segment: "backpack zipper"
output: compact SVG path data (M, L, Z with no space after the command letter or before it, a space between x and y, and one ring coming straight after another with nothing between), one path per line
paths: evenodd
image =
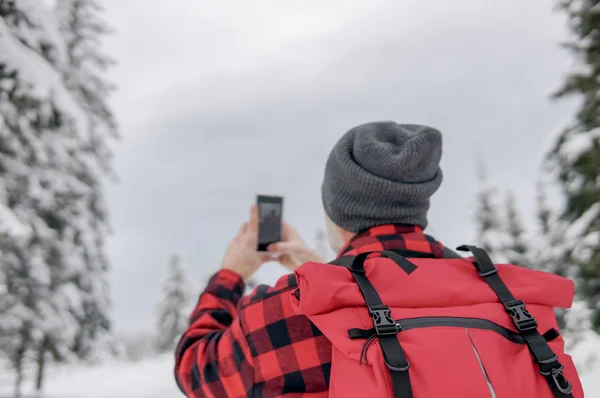
M476 329L493 331L514 343L519 344L525 344L525 342L519 334L505 327L488 320L476 318L448 317L421 317L414 318L395 320L399 332L417 328L440 327L456 327L468 329ZM350 339L364 338L368 338L375 334L375 329L361 329L356 328L348 330Z

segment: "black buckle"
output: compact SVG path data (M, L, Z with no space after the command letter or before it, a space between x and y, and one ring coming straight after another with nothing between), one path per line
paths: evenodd
M536 321L531 314L527 310L524 302L520 300L516 300L504 303L504 305L506 310L511 317L515 325L520 332L537 329L538 325Z
M563 394L567 395L571 393L573 388L571 384L565 377L563 373L564 367L562 364L557 361L555 361L558 366L554 368L547 372L540 369L540 374L546 377L550 375L558 391Z
M387 335L393 335L397 334L400 330L400 325L393 320L391 316L391 311L389 307L384 305L380 305L376 306L370 306L369 309L370 314L373 318L373 322L376 333L378 336Z

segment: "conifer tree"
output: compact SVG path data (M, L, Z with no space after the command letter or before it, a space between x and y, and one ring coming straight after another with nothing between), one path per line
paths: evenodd
M507 261L504 249L509 241L503 224L501 203L497 187L488 182L484 170L483 165L479 164L478 167L480 187L476 199L476 206L474 219L476 224L476 237L477 245L486 251L494 262L498 263Z
M188 318L191 310L192 302L192 286L189 279L184 261L179 255L175 254L170 258L168 274L163 284L161 298L159 305L157 323L157 348L159 352L166 352L174 349L178 340L188 325Z
M325 261L330 261L332 256L331 250L329 246L326 234L322 229L318 229L316 234L315 241L315 245L314 249L317 254Z
M68 119L77 117L78 106L63 85L59 68L64 59L65 50L56 22L43 6L32 0L9 1L0 0L0 124L0 210L4 225L0 233L0 267L3 278L3 295L0 305L0 328L3 337L1 349L8 357L16 373L15 395L20 396L24 364L46 340L44 336L53 335L54 355L58 359L66 356L70 331L75 327L69 310L59 298L57 286L67 281L68 271L75 264L66 260L69 249L61 201L73 180L64 170L66 159L63 155L71 147L73 126Z
M549 158L555 170L565 198L565 205L561 215L563 220L570 224L565 236L569 246L568 255L571 263L576 264L578 271L578 291L586 300L591 310L593 327L600 333L600 129L600 16L598 0L565 0L560 2L560 9L568 15L571 34L570 41L565 45L577 62L577 67L566 79L563 85L555 94L555 99L574 95L582 100L575 116L573 123L561 133Z
M529 244L528 234L525 229L523 220L518 209L516 199L513 192L508 192L506 199L506 205L504 217L504 222L508 239L507 244L503 249L508 263L531 268L535 266L531 263L531 248Z
M37 364L36 388L42 390L45 365L48 360L64 360L72 358L80 335L89 336L87 347L100 335L89 333L83 321L89 313L102 314L86 318L101 319L104 330L108 329L106 284L104 280L107 264L102 242L106 227L100 180L108 170L109 159L98 143L107 141L109 137L91 134L94 124L81 98L67 76L74 77L69 72L69 49L58 20L45 4L35 0L0 0L0 126L0 273L2 282L0 304L0 329L3 337L0 349L8 356L17 374L15 391L19 395L24 363L30 360ZM94 307L91 303L103 303Z
M105 78L105 72L114 62L102 52L101 41L110 30L102 16L103 8L97 0L57 0L55 12L61 34L66 45L66 62L63 68L63 79L70 92L80 105L86 124L86 130L76 132L81 136L77 150L78 156L71 164L72 172L90 188L81 202L80 211L81 222L75 226L75 238L86 261L77 276L78 287L82 293L82 312L77 316L81 326L75 339L73 348L79 357L84 358L92 357L95 351L108 348L98 346L99 341L106 341L111 327L109 313L110 304L107 277L109 267L105 251L105 240L109 230L107 209L104 200L103 175L112 173L111 165L112 153L109 146L111 140L118 137L116 121L107 102L114 88Z

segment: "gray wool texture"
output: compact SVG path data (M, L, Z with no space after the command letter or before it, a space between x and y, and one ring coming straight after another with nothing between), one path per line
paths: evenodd
M346 133L335 145L327 161L322 188L322 199L326 213L335 224L351 232L359 232L374 226L393 223L415 225L425 228L427 224L427 215L430 205L430 198L438 189L443 179L443 175L439 165L442 153L442 134L432 127L391 122L372 122L355 127Z

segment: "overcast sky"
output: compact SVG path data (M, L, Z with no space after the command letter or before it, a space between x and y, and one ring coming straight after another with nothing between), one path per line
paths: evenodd
M319 198L322 172L328 151L343 132L362 122L381 120L428 124L440 129L444 136L444 184L433 200L429 232L450 246L474 241L472 218L476 188L475 150L485 159L490 179L502 187L514 189L526 214L533 212L534 189L543 149L550 134L570 118L570 103L553 103L548 99L572 63L558 43L566 37L563 16L554 12L550 1L412 0L281 1L105 0L108 19L117 32L106 41L106 49L119 63L109 76L120 88L111 101L124 137L116 146L115 166L120 181L107 187L114 231L109 248L116 329L137 330L153 328L153 312L170 253L177 250L187 259L192 277L198 282L217 269L225 246L244 220L257 192L285 194L285 216L311 242L324 221ZM284 272L270 263L257 276L271 284Z

